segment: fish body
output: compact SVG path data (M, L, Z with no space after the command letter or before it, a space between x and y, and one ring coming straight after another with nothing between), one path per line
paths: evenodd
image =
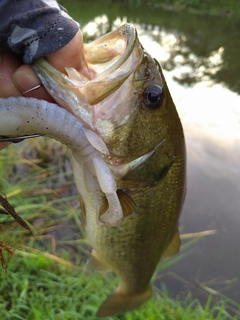
M178 252L180 244L178 232L178 221L185 194L185 164L186 160L184 136L181 123L160 66L142 47L133 26L127 24L111 33L97 40L101 50L100 61L97 65L97 49L94 43L86 46L86 59L89 55L89 66L95 68L96 78L88 80L73 70L68 69L68 77L52 69L45 61L39 60L34 67L42 82L60 105L71 111L84 125L87 129L95 133L107 148L108 153L101 153L102 158L110 169L116 183L116 194L122 210L121 219L112 219L105 193L93 183L83 163L73 155L73 169L80 200L85 228L92 248L92 253L85 270L114 271L120 280L116 290L103 304L98 311L97 316L102 317L119 314L138 307L151 296L150 280L161 257L173 255ZM104 52L103 48L109 48L110 53Z

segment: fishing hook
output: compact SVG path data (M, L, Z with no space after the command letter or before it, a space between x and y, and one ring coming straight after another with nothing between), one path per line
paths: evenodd
M13 137L3 137L5 136L0 137L0 142L5 142L18 143L24 141L26 139L38 137L42 136L38 134L31 134L33 135L28 135Z
M22 93L24 95L28 93L38 89L44 85L41 83L29 89Z

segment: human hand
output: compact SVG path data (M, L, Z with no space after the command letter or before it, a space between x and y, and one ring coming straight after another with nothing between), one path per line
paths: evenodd
M82 33L80 29L73 39L65 46L59 50L45 57L52 66L61 72L66 74L65 67L73 67L88 78L92 77L91 76L87 63L84 56L84 46ZM23 65L17 69L13 75L13 79L16 85L20 90L22 92L24 92L40 83L39 79L29 65ZM27 94L27 96L36 97L34 98L49 100L50 96L46 94L45 88L40 89Z
M22 63L19 57L11 52L2 52L0 59L0 97L4 98L12 96L22 96L22 93L35 86L41 83L41 82L33 70L30 65L22 64ZM73 67L88 78L91 78L91 70L90 72L84 57L84 48L82 32L79 30L73 39L64 47L46 57L50 63L52 65L61 72L65 73L65 67ZM39 89L29 92L26 96L46 100L50 102L54 102L53 98L48 94L44 87L40 87ZM9 143L0 143L0 150L4 148Z

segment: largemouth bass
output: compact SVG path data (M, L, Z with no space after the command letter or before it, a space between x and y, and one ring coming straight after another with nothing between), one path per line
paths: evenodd
M38 60L33 67L44 85L59 105L75 116L81 125L81 129L85 136L80 137L88 142L81 152L72 147L74 177L78 189L84 224L92 249L92 253L85 270L114 271L119 279L118 289L102 304L97 313L98 318L118 314L135 309L151 297L150 280L161 257L170 256L178 252L180 245L178 230L178 221L185 195L185 144L181 123L161 69L157 61L144 50L138 39L135 28L128 23L118 29L85 46L85 56L95 76L91 81L70 67L66 69L68 76L57 71L43 59ZM37 133L50 135L43 129L36 129L37 124L33 124L31 131L24 129L24 134ZM7 131L3 133L0 128L0 135L8 135Z

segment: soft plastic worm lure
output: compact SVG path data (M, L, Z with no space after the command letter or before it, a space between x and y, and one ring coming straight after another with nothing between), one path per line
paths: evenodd
M107 154L108 152L107 148L103 141L92 131L85 128L80 121L69 112L55 104L42 100L31 98L20 97L16 98L0 98L0 136L15 137L35 134L42 135L55 139L68 146L72 151L74 157L84 168L88 181L85 181L88 191L93 192L100 190L105 193L108 203L107 213L111 216L105 223L109 225L117 225L123 217L122 209L116 191L116 183L110 169L99 153L101 152Z

